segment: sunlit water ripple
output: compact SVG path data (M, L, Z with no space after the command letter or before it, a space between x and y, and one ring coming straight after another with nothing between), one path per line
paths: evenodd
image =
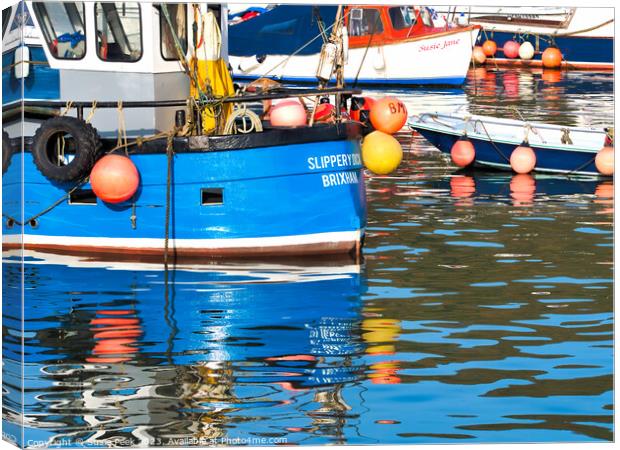
M613 439L612 344L613 182L539 175L514 177L506 173L458 172L420 137L404 132L399 135L407 153L400 169L390 177L368 177L369 216L364 263L232 264L178 267L172 272L168 295L161 266L103 263L31 253L24 267L25 289L33 294L25 307L26 319L21 333L19 299L20 268L15 257L6 253L3 267L4 315L4 433L17 435L20 418L20 338L25 338L24 390L26 439L59 444L116 445L271 444L379 444L580 441ZM471 74L465 91L397 91L412 112L467 110L473 113L498 114L515 106L530 118L574 125L609 125L613 108L613 75L580 73L498 72L488 69Z

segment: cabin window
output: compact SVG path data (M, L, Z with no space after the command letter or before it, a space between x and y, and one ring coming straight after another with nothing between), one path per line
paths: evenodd
M97 53L100 59L111 62L136 62L142 57L142 37L140 5L136 2L102 2L95 4L95 12L97 39Z
M396 30L400 30L407 29L412 27L414 23L411 17L410 12L410 7L404 6L400 7L393 7L388 10L392 26Z
M348 32L349 36L362 36L383 33L383 25L381 20L380 11L376 9L367 9L356 8L352 9L349 17Z
M86 40L84 22L84 4L81 2L37 2L33 3L34 11L41 28L42 33L47 44L51 54L56 58L61 59L80 59L84 57L86 50Z
M432 27L434 26L433 19L433 15L429 9L429 8L424 7L420 9L420 16L424 25L428 27Z
M12 11L12 7L8 7L2 10L2 35L3 37L5 33L8 26Z
M187 29L187 8L185 4L161 4L160 9L161 51L164 60L180 60L179 53L176 45L180 45L183 58L186 53L188 44ZM167 11L168 19L166 16Z

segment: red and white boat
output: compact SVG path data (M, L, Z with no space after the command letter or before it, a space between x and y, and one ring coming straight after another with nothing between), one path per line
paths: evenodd
M471 58L472 50L481 27L477 25L436 27L432 13L425 7L352 5L344 8L344 39L345 54L344 77L346 83L394 85L459 85L464 82ZM328 35L336 14L337 6L300 6L283 5L274 8L251 20L229 26L229 58L235 79L250 80L266 77L289 82L316 82L315 71L319 64L323 36Z

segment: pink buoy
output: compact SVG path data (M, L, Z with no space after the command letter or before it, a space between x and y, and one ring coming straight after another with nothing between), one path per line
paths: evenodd
M598 152L595 159L595 165L597 169L601 174L606 176L610 176L614 174L614 151L613 147L606 146Z
M519 52L520 44L517 42L513 40L509 40L504 44L503 48L503 52L505 57L510 59L514 59L518 57L519 56Z
M305 109L298 100L287 100L286 101L282 101L272 106L270 110L270 122L273 127L297 127L306 125L307 117Z
M125 156L113 154L109 154L101 158L94 166L90 174L90 182L92 189L96 196L105 202L114 204L123 202L130 199L134 195L138 188L140 177L137 169L131 159Z
M475 157L475 149L473 145L469 140L465 138L461 138L455 142L451 149L451 158L455 165L461 167L465 167L469 165L474 161Z
M536 162L536 156L532 148L528 146L525 143L520 146L516 147L513 151L510 158L510 163L513 170L517 173L522 174L526 174L531 172L535 168Z

